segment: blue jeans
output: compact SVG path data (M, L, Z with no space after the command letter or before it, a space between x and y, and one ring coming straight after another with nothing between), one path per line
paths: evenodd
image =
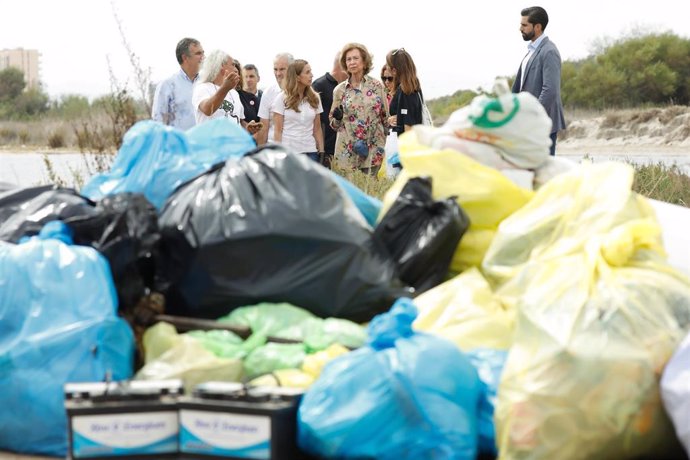
M555 152L557 136L558 133L556 132L550 134L550 139L551 137L552 143L550 149L550 154L551 156L555 156Z
M305 152L306 155L312 160L318 163L320 163L320 159L319 152Z

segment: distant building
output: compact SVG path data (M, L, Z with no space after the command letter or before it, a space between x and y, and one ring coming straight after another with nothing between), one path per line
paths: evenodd
M40 84L39 63L40 53L36 50L27 50L20 48L15 49L6 49L0 50L0 71L10 67L14 67L20 69L24 74L27 89L38 88Z

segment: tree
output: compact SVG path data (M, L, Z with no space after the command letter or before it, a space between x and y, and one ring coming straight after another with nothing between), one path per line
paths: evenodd
M64 118L69 120L73 120L86 115L90 108L89 100L84 96L74 94L64 95L60 98L60 100L54 103L54 111Z
M0 72L0 103L5 103L14 101L23 91L26 85L23 72L21 70L14 67L8 67Z
M629 107L651 104L655 105L671 103L678 104L688 104L690 100L690 40L679 37L671 33L662 33L628 37L601 47L594 55L580 61L563 63L562 74L562 88L563 100L566 105L586 108Z
M49 106L49 97L39 89L33 88L19 95L14 101L14 108L18 117L31 117L46 112Z

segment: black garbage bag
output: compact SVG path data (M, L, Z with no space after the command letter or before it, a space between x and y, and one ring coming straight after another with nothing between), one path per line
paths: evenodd
M47 185L24 188L8 183L0 182L0 225L8 219L9 217L17 212L23 204L36 197L44 192L55 189L54 185Z
M123 192L105 197L96 203L97 219L72 220L71 225L75 230L75 243L92 246L106 257L110 266L117 291L120 308L122 312L130 311L154 286L156 260L160 238L156 208L140 193Z
M0 193L0 240L16 243L22 238L37 235L45 223L54 220L60 220L72 227L74 244L90 246L96 249L108 260L117 291L120 311L128 311L153 287L155 271L155 258L160 237L155 209L142 194L123 193L107 197L96 203L81 195L73 189L50 186L37 187L9 189Z
M470 224L469 218L453 197L439 201L433 200L431 177L414 177L406 183L398 197L376 227L374 237L378 242L386 247L392 257L396 261L400 279L415 288L417 294L427 290L441 283L447 275L453 256L460 241Z
M74 189L49 185L35 187L10 189L0 194L0 240L16 243L23 237L30 237L38 234L45 223L54 220L61 220L67 223L74 220L94 219L98 216L94 202L82 196ZM80 244L75 238L75 244Z
M361 322L389 309L396 297L411 294L396 277L394 261L373 240L372 231L352 202L331 176L330 172L305 156L287 152L278 147L267 147L239 159L231 159L182 186L169 198L159 217L162 238L158 289L166 295L166 313L203 318L215 318L226 315L234 308L261 302L287 302L306 309L321 317L339 317Z

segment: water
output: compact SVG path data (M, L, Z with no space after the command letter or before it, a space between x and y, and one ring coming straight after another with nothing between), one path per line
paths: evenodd
M4 182L24 186L31 186L52 183L42 153L0 153L0 182ZM91 156L86 156L79 153L47 154L57 176L65 182L65 186L79 188L96 172ZM611 160L629 162L639 164L660 162L668 165L677 164L685 174L690 175L690 155L653 155L593 155L589 157L596 162ZM577 154L560 155L578 163L585 155Z
M638 165L651 164L656 164L661 163L667 165L677 165L681 171L687 175L690 175L690 155L606 155L602 154L594 155L570 154L565 154L560 156L579 163L585 157L596 163L606 161L620 161Z
M39 153L0 153L0 182L14 184L26 187L52 183L44 159L44 155ZM47 154L56 176L62 180L66 186L78 188L90 178L96 172L91 157L78 153Z

